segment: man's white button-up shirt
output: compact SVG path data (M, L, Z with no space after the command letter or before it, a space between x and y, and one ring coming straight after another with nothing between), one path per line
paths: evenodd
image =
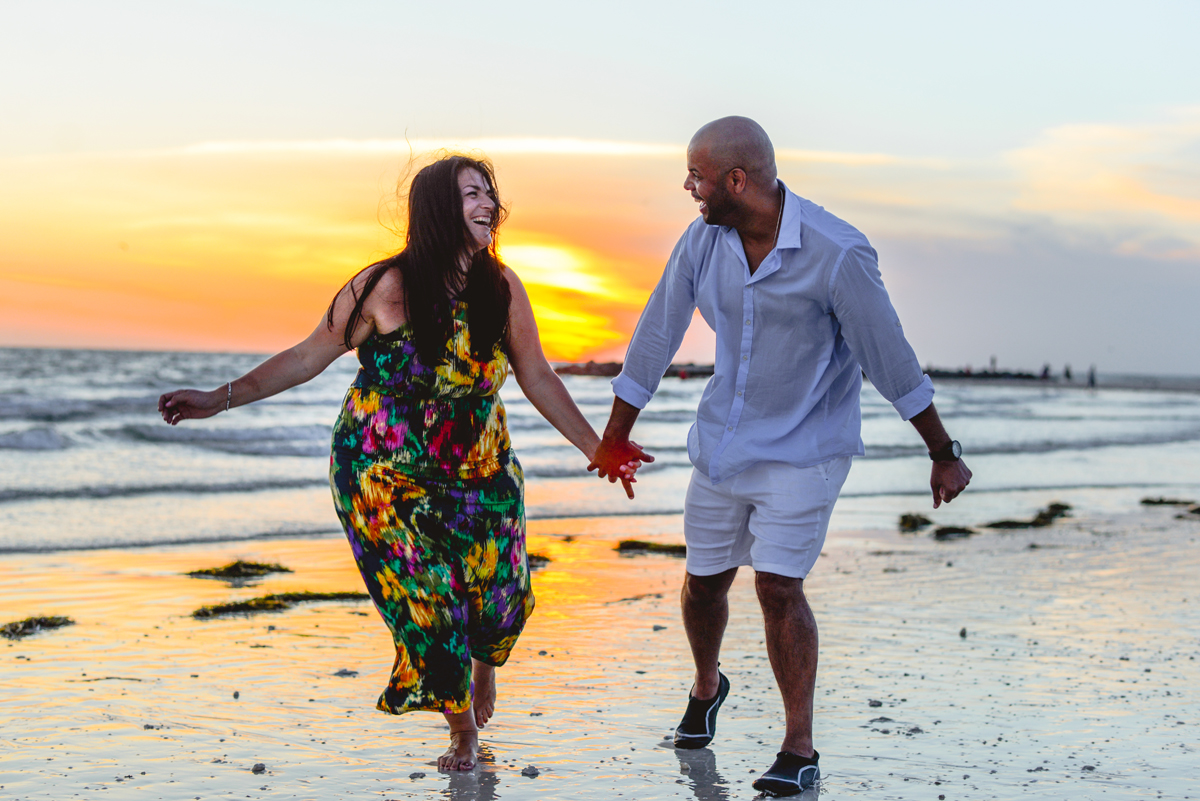
M656 391L697 309L716 334L715 372L704 391L687 441L690 461L716 484L758 461L781 461L803 468L842 456L863 454L859 396L862 370L905 421L930 405L934 390L906 339L881 279L875 251L859 231L815 204L785 190L785 201L777 244L751 276L738 232L730 227L708 225L699 217L680 238L634 332L621 374L612 381L616 396L642 409Z

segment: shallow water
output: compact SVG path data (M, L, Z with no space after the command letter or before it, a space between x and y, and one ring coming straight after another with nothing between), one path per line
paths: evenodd
M260 357L234 354L148 353L69 350L0 349L0 552L294 536L338 531L327 484L330 429L357 366L352 356L340 359L318 378L281 396L210 419L169 427L158 418L155 402L160 392L181 386L215 387L253 367ZM1200 495L1200 461L1193 457L1200 437L1200 392L1110 388L1089 391L1077 386L947 382L938 386L937 405L976 475L968 494L933 514L927 496L929 462L917 435L869 385L862 392L864 456L856 460L831 524L832 530L891 529L902 512L925 510L939 525L966 525L1031 513L1051 500L1065 500L1083 511L1105 513L1125 509L1143 495ZM691 470L684 445L705 381L667 379L636 425L635 436L658 460L642 470L635 501L586 472L584 459L532 409L513 380L503 390L515 447L527 475L527 508L530 519L679 513ZM613 397L607 379L567 376L563 380L597 430L602 429Z

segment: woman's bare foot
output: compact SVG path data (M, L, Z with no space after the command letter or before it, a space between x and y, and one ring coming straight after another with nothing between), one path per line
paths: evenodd
M449 747L443 755L438 758L437 766L440 771L465 771L473 769L477 762L477 754L479 746L478 731L474 724L472 712L468 711L460 713L449 713L445 715L451 730Z
M473 702L474 719L477 727L484 727L494 712L495 708L497 695L495 677L495 667L473 659L473 681L474 685Z
M458 732L452 732L450 738L450 745L442 756L438 760L438 770L443 771L467 771L473 769L476 764L478 745L478 730L469 730Z

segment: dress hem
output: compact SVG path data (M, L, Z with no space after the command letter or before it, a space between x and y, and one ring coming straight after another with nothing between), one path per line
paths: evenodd
M468 711L472 708L473 703L470 699L463 705L408 705L396 708L389 708L381 698L376 705L376 709L392 715L400 715L412 712L422 711L439 712L443 714L456 714Z

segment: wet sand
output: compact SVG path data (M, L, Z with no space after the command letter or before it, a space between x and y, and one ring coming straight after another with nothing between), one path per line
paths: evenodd
M319 603L273 614L199 621L189 615L196 607L275 592L359 590L360 581L344 540L321 538L6 556L0 568L0 624L31 615L69 615L78 625L0 644L0 797L17 799L403 799L732 799L757 797L749 784L772 761L783 726L748 570L736 581L722 663L733 684L713 746L696 752L676 751L665 741L684 706L691 670L676 601L684 562L666 555L620 556L613 549L621 537L681 542L679 516L533 521L529 548L554 560L534 574L538 609L499 681L499 710L482 735L486 748L480 768L462 775L439 774L433 763L447 740L439 714L388 716L372 708L392 663L391 639L369 603ZM952 543L880 531L833 534L807 587L822 633L816 733L826 796L880 799L1200 798L1195 778L1200 746L1200 591L1200 521L1176 520L1174 508L1146 508L1120 516L1066 519L1046 529L987 533ZM241 588L181 574L239 559L281 563L295 570Z

